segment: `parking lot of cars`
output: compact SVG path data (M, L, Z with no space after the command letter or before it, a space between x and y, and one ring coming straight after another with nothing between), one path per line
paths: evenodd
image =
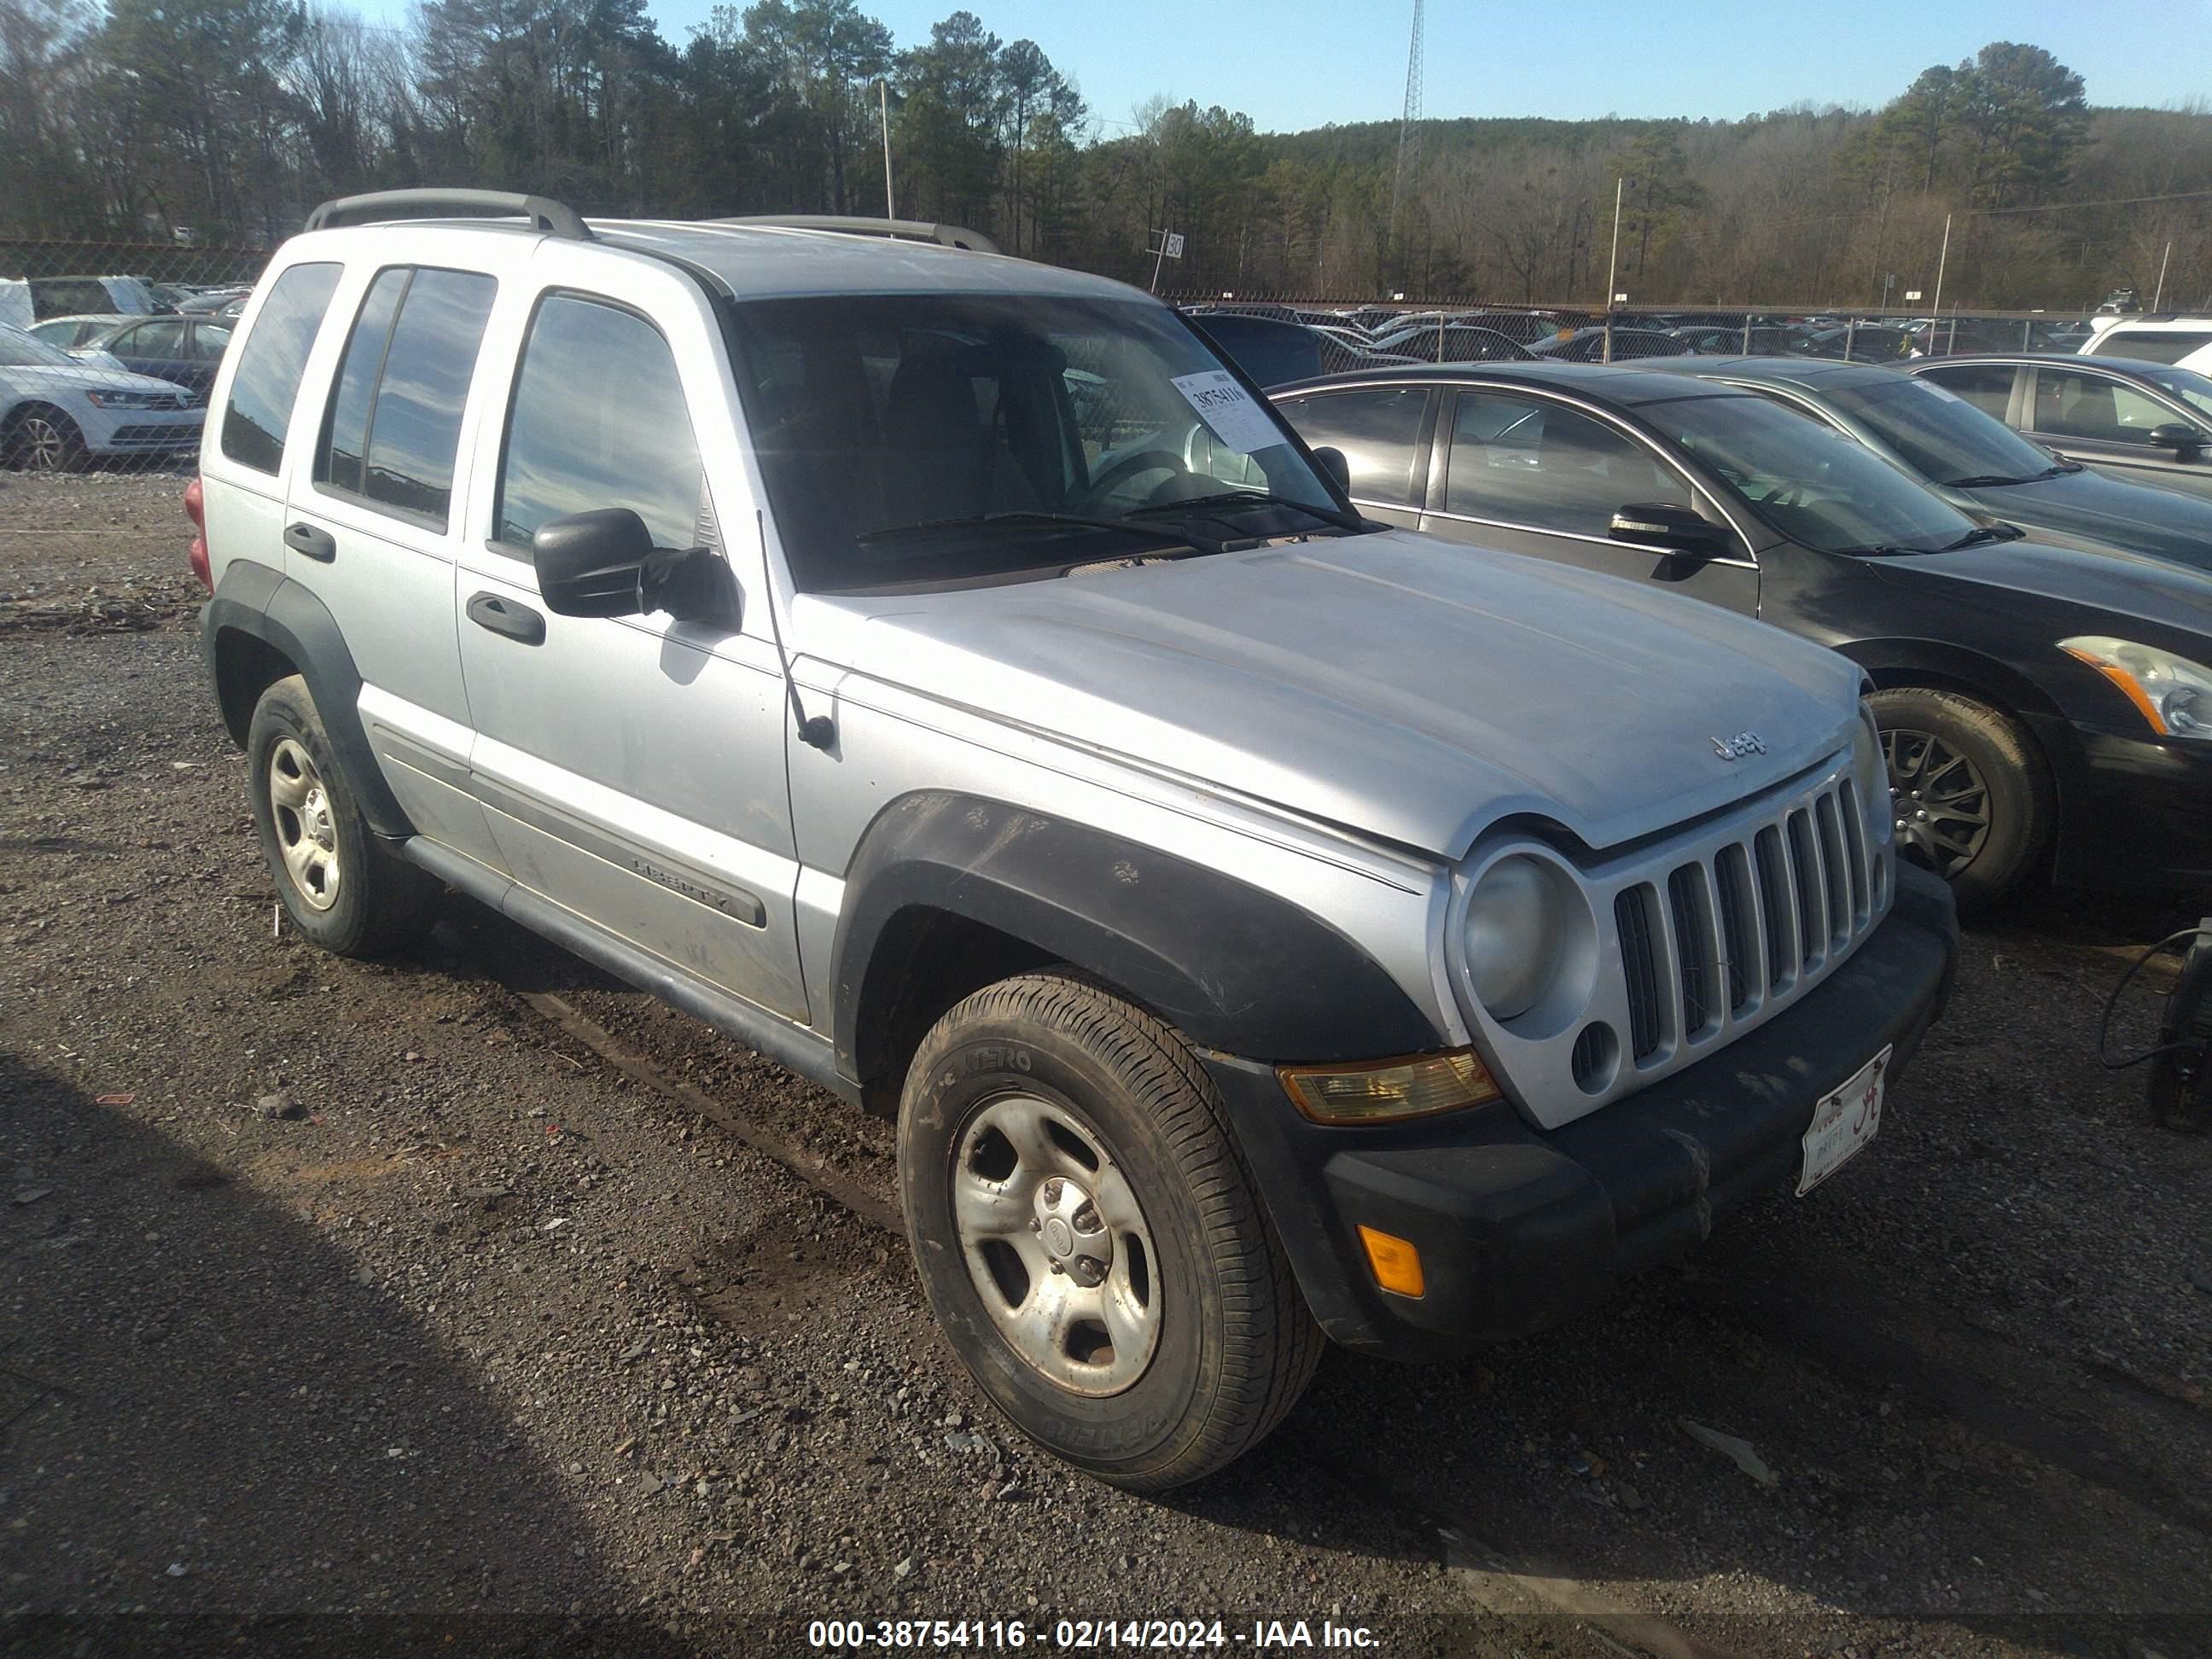
M2142 1049L2212 879L2212 596L2188 496L2098 476L2017 430L2069 334L1956 358L1954 319L1196 310L1187 319L1091 277L1003 267L967 234L912 226L896 260L860 226L597 226L533 197L520 226L383 222L449 200L405 192L325 204L240 311L130 314L66 347L0 331L44 382L0 410L0 618L12 760L0 774L0 1024L21 1112L7 1268L23 1468L0 1559L33 1616L238 1605L488 1611L574 1620L621 1605L681 1643L733 1611L780 1623L979 1594L1014 1614L1346 1618L1428 1651L2196 1651L2212 1555L2208 1127L2192 1092L2212 1014L2166 1015L2157 1125L2112 1048ZM51 388L97 408L162 394L206 430L196 471L128 477ZM351 1522L323 1559L292 1546L334 1483ZM223 1469L270 1390L294 1423ZM1972 401L1914 370L2014 379ZM204 330L212 396L180 379Z

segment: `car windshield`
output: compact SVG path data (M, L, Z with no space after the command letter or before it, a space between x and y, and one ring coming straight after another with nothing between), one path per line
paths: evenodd
M2181 399L2209 419L2212 419L2212 378L2190 369L2162 367L2144 371L2142 378Z
M1843 414L1861 422L1923 477L1945 484L1984 486L2022 482L2051 474L2055 467L2053 458L1988 414L1945 389L1924 380L1903 379L1830 391L1828 399Z
M796 581L814 590L978 580L1164 550L1217 550L1224 539L1358 528L1268 405L1247 392L1203 339L1164 307L1145 301L975 293L753 300L729 306L749 422Z
M1774 404L1753 395L1721 395L1678 398L1641 407L1637 412L1658 430L1722 476L1768 525L1796 542L1820 551L1843 554L1936 552L1964 542L1978 530L1974 521L1858 442L1809 417L1787 418Z
M0 326L0 366L57 365L65 367L76 367L75 362L64 352L23 331L11 327Z

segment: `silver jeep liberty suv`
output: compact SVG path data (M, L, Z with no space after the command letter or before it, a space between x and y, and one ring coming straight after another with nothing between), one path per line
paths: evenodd
M928 1300L975 1381L1030 1437L1111 1481L1159 1489L1215 1469L1258 1442L1300 1396L1322 1344L1416 1357L1568 1319L1758 1193L1810 1189L1874 1135L1886 1087L1941 1008L1956 949L1946 890L1895 860L1881 759L1853 665L1777 630L1605 578L1364 523L1346 496L1344 455L1309 450L1240 374L1167 307L1109 281L1000 256L968 232L889 222L589 222L546 198L419 191L329 203L271 260L215 385L192 509L212 686L249 765L258 832L290 921L340 953L402 945L452 888L668 1000L856 1104L896 1115L905 1217Z

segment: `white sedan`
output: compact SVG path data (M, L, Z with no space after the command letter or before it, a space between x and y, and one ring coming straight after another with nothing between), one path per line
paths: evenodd
M0 325L0 465L34 471L62 471L80 465L89 457L167 456L198 449L206 411L198 394L173 383L74 358L18 329Z

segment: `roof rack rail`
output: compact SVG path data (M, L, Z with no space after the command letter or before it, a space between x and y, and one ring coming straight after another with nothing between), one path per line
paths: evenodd
M962 227L930 222L828 215L772 215L722 218L707 222L713 224L824 230L899 239L933 241L946 246L994 254L1003 252L991 238Z
M308 231L383 218L422 216L434 212L472 217L524 217L558 239L583 241L597 240L580 216L564 203L538 195L473 189L410 188L377 191L337 198L319 204L308 216L304 228Z

